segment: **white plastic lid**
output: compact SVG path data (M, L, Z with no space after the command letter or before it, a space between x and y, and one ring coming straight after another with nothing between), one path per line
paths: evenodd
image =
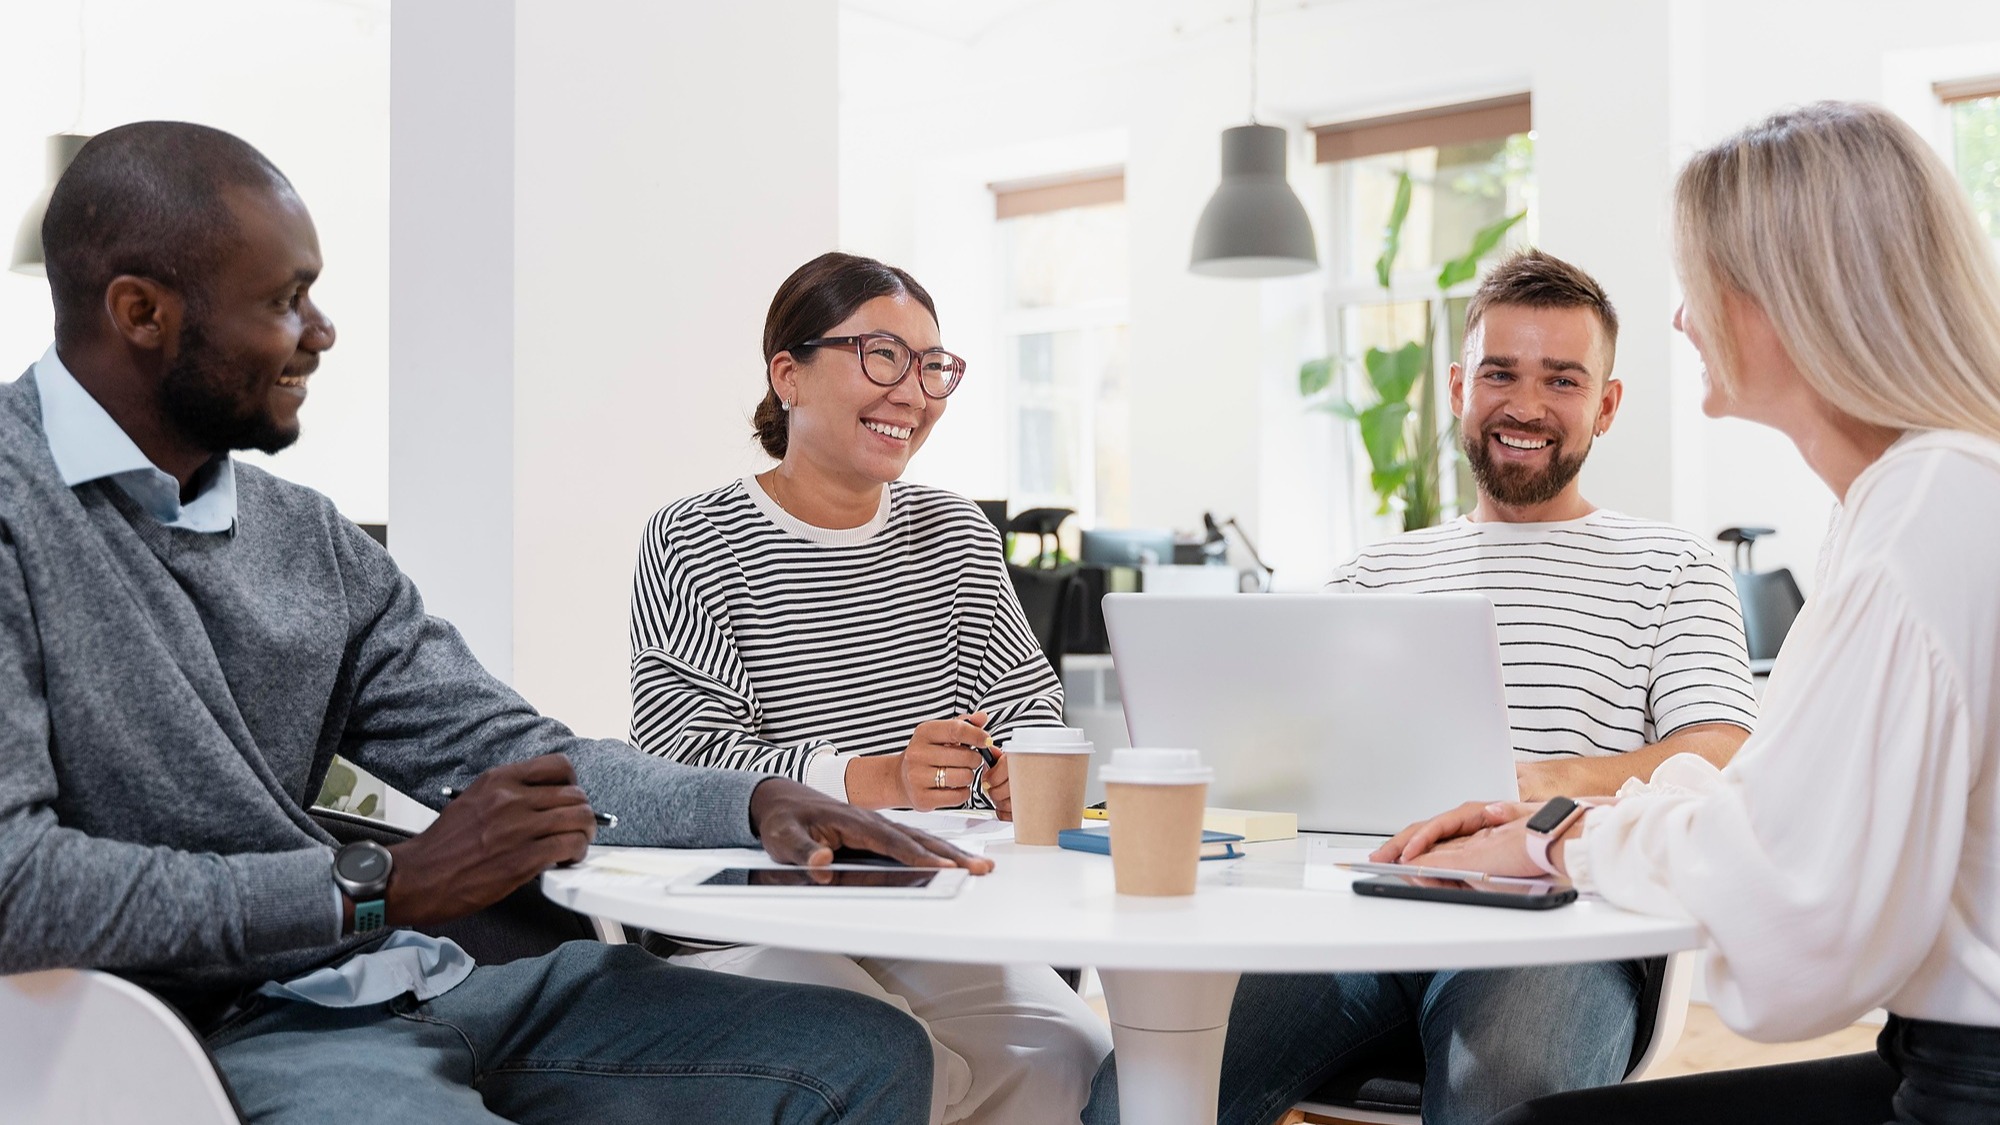
M1213 780L1213 770L1202 765L1200 751L1190 749L1163 749L1128 748L1116 750L1109 764L1099 770L1099 780L1106 783L1129 784L1177 785L1207 783Z
M1090 754L1094 748L1081 729L1070 727L1037 727L1021 729L1011 732L1005 747L1007 753L1048 754Z

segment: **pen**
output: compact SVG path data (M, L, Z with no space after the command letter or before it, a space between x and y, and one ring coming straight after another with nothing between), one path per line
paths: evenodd
M602 828L615 828L620 820L616 815L607 813L594 811L593 815L597 825ZM464 792L448 786L441 788L440 792L447 802Z

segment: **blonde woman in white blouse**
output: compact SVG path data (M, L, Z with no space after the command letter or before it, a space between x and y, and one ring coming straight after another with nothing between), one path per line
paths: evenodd
M1663 765L1648 790L1575 818L1542 856L1552 868L1628 910L1693 918L1706 934L1708 995L1726 1023L1754 1039L1789 1040L1827 1033L1880 1006L1891 1013L1876 1054L1539 1098L1502 1116L1506 1123L1799 1121L1941 1125L2000 1121L2000 267L1954 177L1907 124L1875 106L1823 102L1773 116L1693 158L1676 189L1676 254L1687 302L1674 319L1705 360L1705 412L1757 421L1783 431L1842 504L1816 587L1771 674L1759 728L1723 771L1684 755ZM1508 874L1538 874L1525 821L1539 805L1467 806L1405 831L1377 855Z

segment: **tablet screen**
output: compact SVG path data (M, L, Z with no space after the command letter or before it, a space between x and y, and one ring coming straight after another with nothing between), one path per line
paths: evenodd
M940 873L939 869L877 867L857 868L824 868L813 870L794 868L738 868L722 868L702 881L698 886L776 886L806 888L917 888L930 886Z

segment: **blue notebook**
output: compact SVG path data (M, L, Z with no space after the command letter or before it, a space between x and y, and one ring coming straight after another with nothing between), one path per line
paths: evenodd
M1108 826L1065 829L1059 833L1059 847L1108 855L1112 852ZM1202 835L1202 860L1236 858L1243 855L1234 846L1245 838L1241 835L1205 830Z

